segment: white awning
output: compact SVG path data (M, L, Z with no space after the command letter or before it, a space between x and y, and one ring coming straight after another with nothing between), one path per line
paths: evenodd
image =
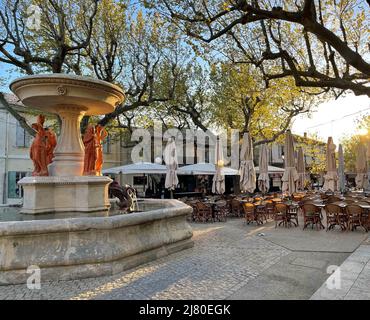
M188 165L181 167L177 170L177 174L180 175L214 175L216 172L216 167L214 164L210 163L198 163L196 164ZM237 175L239 174L238 170L233 169L228 167L222 167L221 172L222 175Z
M135 163L117 167L110 168L102 170L103 175L104 174L120 174L118 173L127 174L166 174L167 169L165 165L147 162L137 162L139 163Z
M268 173L282 173L283 175L284 171L284 168L274 167L276 166L270 166L269 164L268 169ZM257 167L259 166L255 167L256 172L259 173L259 167Z

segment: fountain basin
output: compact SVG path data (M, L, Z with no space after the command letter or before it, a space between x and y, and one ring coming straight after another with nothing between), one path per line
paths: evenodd
M41 287L43 281L54 280L67 280L107 275L111 275L180 250L193 247L192 230L185 218L193 209L178 200L168 200L146 199L146 203L163 204L165 208L142 212L102 217L82 217L62 219L15 221L0 222L0 285L26 283L29 276L26 269L31 265L40 267L41 273Z
M41 110L59 114L59 105L74 106L80 106L86 115L100 115L113 112L117 104L121 103L124 99L124 94L121 88L113 84L93 78L80 76L61 74L42 74L17 78L10 85L10 89L20 98L24 105Z

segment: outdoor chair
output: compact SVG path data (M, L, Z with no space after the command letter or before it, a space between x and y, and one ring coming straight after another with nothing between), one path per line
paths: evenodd
M255 221L255 206L251 203L243 203L243 207L246 223L248 224Z
M346 208L347 217L348 221L347 222L348 230L354 231L353 230L357 227L363 227L367 233L368 230L365 223L365 225L363 225L363 215L364 211L360 206L356 205L348 205Z
M273 218L275 210L275 206L273 201L269 200L266 200L265 203L265 209L266 215L268 219Z
M298 214L299 206L295 205L289 205L288 207L287 214L289 221L289 222L293 220L293 223L296 225L294 226L299 226L298 218Z
M321 211L318 207L311 203L306 203L302 205L303 219L303 231L309 225L311 225L313 230L313 226L316 226L317 229L323 227L321 221Z
M231 202L231 212L233 216L241 217L242 215L243 209L241 205L240 201L236 200L237 199L232 199Z
M222 222L226 222L228 211L227 202L224 200L220 200L216 202L214 214L215 220Z
M267 222L266 208L265 205L255 205L255 218L257 222L257 224L263 224L263 220L265 220Z
M200 201L196 203L197 213L197 220L201 222L204 222L213 221L213 214L212 207Z
M337 224L341 227L342 231L346 230L347 216L347 215L343 213L341 207L335 204L327 204L325 207L326 216L327 220L327 231L334 228Z
M186 201L185 203L191 207L192 207L193 210L192 213L187 216L187 220L192 222L197 221L198 218L197 209L196 203L200 201L196 201L192 200L193 201Z
M275 206L274 220L275 222L275 228L279 225L283 224L286 225L287 217L287 205L283 203L276 203Z

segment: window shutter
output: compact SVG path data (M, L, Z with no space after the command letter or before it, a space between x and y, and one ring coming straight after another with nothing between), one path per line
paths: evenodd
M25 131L17 121L16 124L16 147L25 147Z
M17 187L16 182L16 172L14 171L9 171L8 174L8 198L18 198L18 196L16 192Z
M33 139L33 135L32 137L28 132L24 130L25 134L25 147L30 147L32 139Z
M103 153L110 153L110 137L109 134L103 142Z

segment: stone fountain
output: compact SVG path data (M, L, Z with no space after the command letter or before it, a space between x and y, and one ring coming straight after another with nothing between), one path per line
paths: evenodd
M110 177L96 176L83 176L84 158L84 148L80 132L80 121L84 115L101 115L113 112L117 104L123 102L124 96L122 89L115 85L106 82L85 77L60 74L29 76L17 79L10 84L10 88L26 106L57 114L62 119L62 127L52 163L48 165L49 176L40 176L26 177L19 181L24 190L24 199L22 213L34 214L56 212L83 212L104 211L109 209L108 186L111 181Z
M18 79L11 83L10 88L26 106L58 114L62 121L62 128L52 161L47 169L48 176L38 176L26 177L18 182L24 187L24 200L22 213L38 214L34 217L27 215L28 221L0 221L0 285L19 283L26 283L30 275L28 269L36 267L40 269L41 281L54 280L65 280L114 274L152 260L193 246L192 230L186 219L192 211L191 207L177 200L145 199L142 204L148 204L148 209L143 212L125 214L109 211L108 187L112 179L96 175L83 175L84 163L84 148L80 133L80 121L84 115L98 115L112 112L117 104L123 101L124 95L120 88L109 83L84 77L58 74L30 76Z

